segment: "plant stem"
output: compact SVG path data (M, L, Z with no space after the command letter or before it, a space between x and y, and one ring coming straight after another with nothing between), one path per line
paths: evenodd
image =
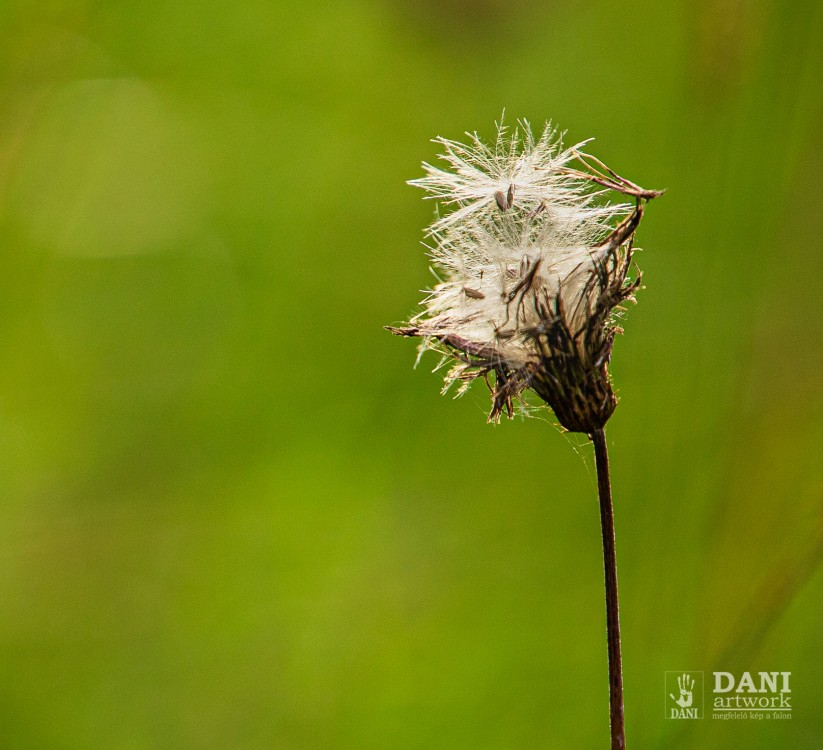
M611 750L624 750L625 745L623 689L619 615L617 572L613 512L605 430L601 428L590 435L594 446L597 474L604 561L607 626L610 697Z

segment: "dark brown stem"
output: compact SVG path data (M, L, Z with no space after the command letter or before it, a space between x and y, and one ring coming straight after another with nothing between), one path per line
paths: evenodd
M596 462L604 559L609 673L610 703L611 750L625 750L623 689L618 596L618 591L613 512L605 431L602 427L590 435L594 448Z

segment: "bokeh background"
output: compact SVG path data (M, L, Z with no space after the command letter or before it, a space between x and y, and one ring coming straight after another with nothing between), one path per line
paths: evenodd
M555 429L549 415L488 427L482 388L459 401L441 398L432 358L413 371L414 345L381 329L406 318L432 280L420 241L433 206L406 184L438 150L428 139L476 129L490 138L502 111L540 124L551 117L573 140L597 136L591 151L637 183L670 191L649 207L638 240L646 285L616 347L613 370L622 402L609 426L620 568L628 735L631 748L820 748L823 741L823 574L823 241L823 6L817 1L739 0L531 3L525 0L185 1L3 0L0 9L0 742L3 749L476 750L607 747L608 724L602 571L593 463L588 445ZM665 670L791 671L795 710L792 721L668 722L664 717Z

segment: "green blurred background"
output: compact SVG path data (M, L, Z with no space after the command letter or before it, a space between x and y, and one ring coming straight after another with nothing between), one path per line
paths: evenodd
M359 2L3 1L0 5L0 597L0 748L7 749L488 750L607 747L608 718L601 557L593 464L588 445L558 432L547 417L487 427L488 396L478 387L460 402L441 398L433 357L413 371L414 346L381 330L408 317L431 278L420 242L433 207L404 183L438 152L428 139L476 129L490 138L499 115L556 121L572 140L597 136L592 152L641 185L670 190L650 207L638 238L646 285L618 343L612 368L622 401L610 425L621 585L628 739L630 748L819 748L823 742L823 574L823 241L823 7L820 3L734 0L532 3L521 0L363 0ZM792 671L793 721L665 721L665 670Z

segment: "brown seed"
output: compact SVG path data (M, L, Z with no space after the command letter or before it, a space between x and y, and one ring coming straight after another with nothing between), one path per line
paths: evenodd
M535 217L541 213L546 210L546 206L545 202L541 201L539 205L536 208L529 212L530 213L526 216L530 219Z
M473 299L485 299L485 294L478 290L468 287L464 286L463 291L466 296Z
M515 187L513 183L511 183L508 189L506 198L506 202L507 208L511 208L513 204Z
M506 211L510 205L507 201L507 196L501 191L496 191L494 195L498 206L501 211Z

